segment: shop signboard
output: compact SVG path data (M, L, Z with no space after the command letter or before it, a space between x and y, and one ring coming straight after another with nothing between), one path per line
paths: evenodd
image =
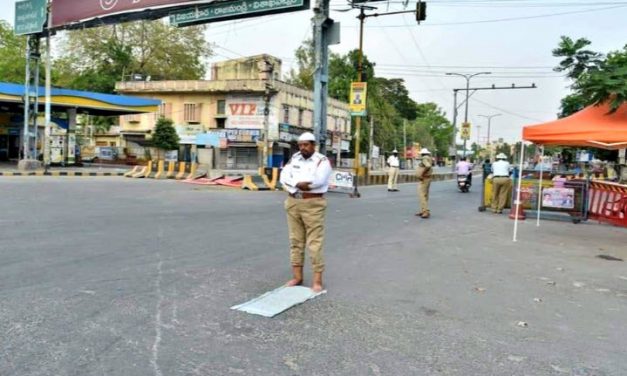
M224 148L230 143L256 143L261 140L261 130L257 129L223 129L219 130L211 130L205 133L196 135L196 139L195 143L199 145L207 145Z
M264 122L265 118L264 113L266 106L265 102L261 96L226 96L226 128L260 129L264 129ZM269 110L268 117L269 124L276 122L275 110L272 102L267 105Z
M174 162L178 161L178 150L171 150L165 152L165 161L170 161Z
M298 138L302 133L307 132L307 130L300 128L284 123L279 123L279 140L286 142L297 142Z

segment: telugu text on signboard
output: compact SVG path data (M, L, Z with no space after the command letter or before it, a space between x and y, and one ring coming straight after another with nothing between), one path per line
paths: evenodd
M170 22L175 25L180 26L185 26L202 23L257 16L267 14L287 12L309 9L309 0L238 0L236 1L217 2L204 6L199 6L175 12L170 15Z
M43 32L43 27L46 20L47 14L46 10L47 6L46 0L27 0L25 1L19 1L15 3L15 14L14 31L16 35L23 35L39 33Z

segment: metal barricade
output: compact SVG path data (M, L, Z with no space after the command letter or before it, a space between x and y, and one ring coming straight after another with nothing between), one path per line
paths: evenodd
M627 227L627 185L601 181L591 181L589 189L588 212L590 218L595 219L601 222L609 223L618 226Z

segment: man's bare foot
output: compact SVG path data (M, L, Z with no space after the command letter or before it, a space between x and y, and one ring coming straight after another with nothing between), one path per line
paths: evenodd
M321 283L314 283L311 288L315 293L319 293L323 291L323 287Z
M292 266L292 270L293 278L286 283L287 284L285 285L289 287L302 285L303 281L303 267L301 266Z
M303 284L303 280L301 278L300 280L295 278L294 278L290 280L286 283L286 286L291 287L295 286L299 286Z
M313 274L312 285L311 289L316 293L318 293L322 292L323 288L322 281L322 272L314 272Z

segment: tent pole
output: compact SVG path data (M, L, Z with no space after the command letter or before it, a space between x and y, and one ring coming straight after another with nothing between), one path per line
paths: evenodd
M544 150L545 152L544 146L540 146L541 148L540 169L540 173L538 191L538 197L537 218L537 222L536 224L538 228L540 225L541 206L542 202L542 196L543 174L544 171L543 168L543 164Z
M525 147L524 144L524 140L521 140L520 162L519 166L518 175L517 180L518 178L517 187L516 200L511 207L515 210L514 205L519 205L520 201L521 193L522 177L522 173L524 158ZM514 227L513 242L517 241L518 220L518 214L515 217Z

